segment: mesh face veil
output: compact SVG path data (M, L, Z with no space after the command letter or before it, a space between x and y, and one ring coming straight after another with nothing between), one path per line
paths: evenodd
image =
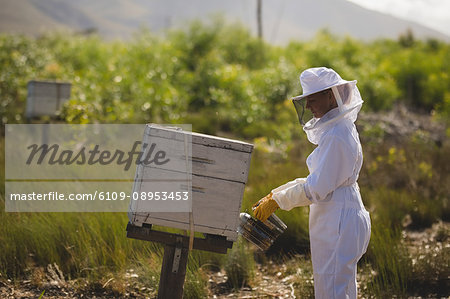
M305 113L305 100L293 98L292 101L296 110L299 121L302 126L304 126L306 122L302 120Z
M314 117L310 110L306 109L306 98L298 98L296 97L292 99L293 103L297 113L298 119L301 125L303 126Z

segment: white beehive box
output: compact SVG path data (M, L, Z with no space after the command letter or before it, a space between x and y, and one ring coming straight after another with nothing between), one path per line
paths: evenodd
M32 80L28 82L27 88L28 88L26 111L26 117L29 118L44 116L55 116L61 109L64 103L65 102L70 99L71 85L70 83L61 82L39 81Z
M183 142L185 134L189 134L192 142L192 207L194 231L210 234L226 236L228 240L235 241L237 237L237 229L239 222L239 216L244 189L248 175L253 145L235 140L165 128L154 125L146 125L143 143L157 143L162 138L177 139ZM129 220L133 225L140 226L146 223L187 230L190 229L189 212L143 212L139 210L139 204L131 200L129 211ZM149 184L146 180L150 181L156 179L154 173L161 175L161 169L155 172L153 168L140 164L137 168L133 192L149 191ZM183 165L186 160L184 156L174 157L170 159L179 159L179 165ZM167 173L173 173L174 178L184 175L167 169ZM180 148L184 143L180 141Z

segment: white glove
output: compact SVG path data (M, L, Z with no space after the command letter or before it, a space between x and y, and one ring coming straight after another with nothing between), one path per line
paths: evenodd
M281 209L286 210L290 210L295 207L303 206L307 206L312 203L305 192L305 188L306 178L298 178L278 187L272 190L273 198L277 203Z

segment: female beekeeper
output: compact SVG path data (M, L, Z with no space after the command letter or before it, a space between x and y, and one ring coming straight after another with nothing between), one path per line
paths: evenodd
M300 77L303 94L293 99L301 123L309 141L318 146L309 156L306 161L310 174L305 178L298 178L277 188L254 205L254 216L263 221L277 209L290 210L295 207L310 206L309 227L312 259L314 274L315 298L357 298L356 275L357 262L366 251L370 237L370 217L362 202L357 181L362 164L363 156L358 133L354 124L363 102L355 81L345 81L332 69L320 67L305 70ZM303 125L304 103L314 117Z

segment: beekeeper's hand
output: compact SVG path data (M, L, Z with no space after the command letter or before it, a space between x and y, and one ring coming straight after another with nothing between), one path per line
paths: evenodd
M279 207L277 203L272 197L272 192L266 196L253 205L253 212L256 218L263 222L267 220L268 217L276 211Z

